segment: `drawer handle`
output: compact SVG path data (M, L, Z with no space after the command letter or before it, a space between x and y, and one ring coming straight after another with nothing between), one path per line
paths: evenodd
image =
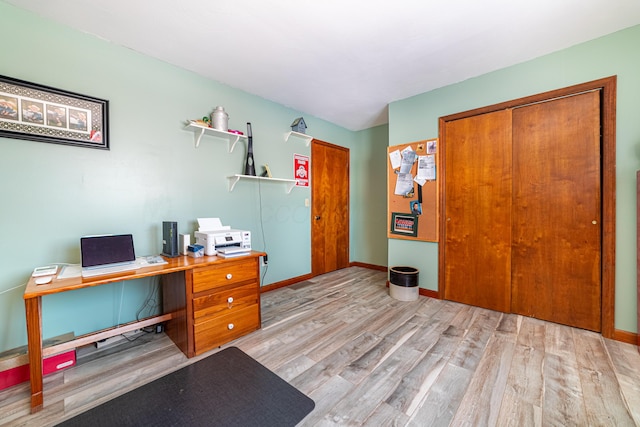
M226 275L226 279L229 280L233 278L231 277L233 277L231 273L229 273Z
M235 324L231 323L229 324L228 325L228 329L230 330L234 329L234 325Z
M228 308L231 309L232 307L233 301L234 301L233 297L229 297L227 300L228 304Z

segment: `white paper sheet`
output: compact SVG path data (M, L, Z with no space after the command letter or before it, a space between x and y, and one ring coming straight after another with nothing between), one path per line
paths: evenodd
M221 222L220 218L197 218L199 226L199 231L210 231L223 230L227 230L231 228L230 226L223 226Z
M64 279L68 278L79 277L81 276L81 272L82 270L80 265L78 264L75 264L71 265L67 265L63 266L60 272L57 277L57 279Z
M418 170L416 178L427 180L435 180L436 178L435 155L428 155L424 156L418 156Z
M413 150L411 146L407 146L406 148L402 150L402 159L400 169L400 173L410 173L414 163L417 159L417 153Z
M391 164L392 169L396 169L400 168L401 164L402 158L401 154L399 150L395 150L395 151L389 153L389 157Z
M411 192L413 188L413 178L412 174L408 173L400 173L396 175L396 184L394 194L404 196Z

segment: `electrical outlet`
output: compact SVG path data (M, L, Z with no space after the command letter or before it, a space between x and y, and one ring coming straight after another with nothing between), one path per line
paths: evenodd
M268 255L266 254L261 257L261 264L262 266L266 266L268 263Z

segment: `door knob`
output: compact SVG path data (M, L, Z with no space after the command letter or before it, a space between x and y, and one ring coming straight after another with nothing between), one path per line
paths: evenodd
M596 225L597 223L596 219L595 221L594 219L592 222L593 225Z

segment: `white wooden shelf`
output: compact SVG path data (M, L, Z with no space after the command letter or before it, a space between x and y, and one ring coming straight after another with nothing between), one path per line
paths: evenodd
M303 140L305 142L306 146L309 146L311 141L314 137L312 136L298 132L292 131L290 131L285 134L285 142L286 142L292 137L295 139Z
M232 176L228 176L227 178L229 181L229 192L232 192L236 184L241 180L252 180L273 182L280 183L284 183L286 186L286 191L288 195L296 185L296 180L292 179L272 178L247 175L237 174Z
M221 139L225 140L228 144L228 149L231 154L236 144L240 139L247 140L247 136L229 132L223 131L216 129L204 126L192 122L187 124L186 129L190 130L194 132L194 136L195 146L197 148L201 141L203 135L207 135Z

